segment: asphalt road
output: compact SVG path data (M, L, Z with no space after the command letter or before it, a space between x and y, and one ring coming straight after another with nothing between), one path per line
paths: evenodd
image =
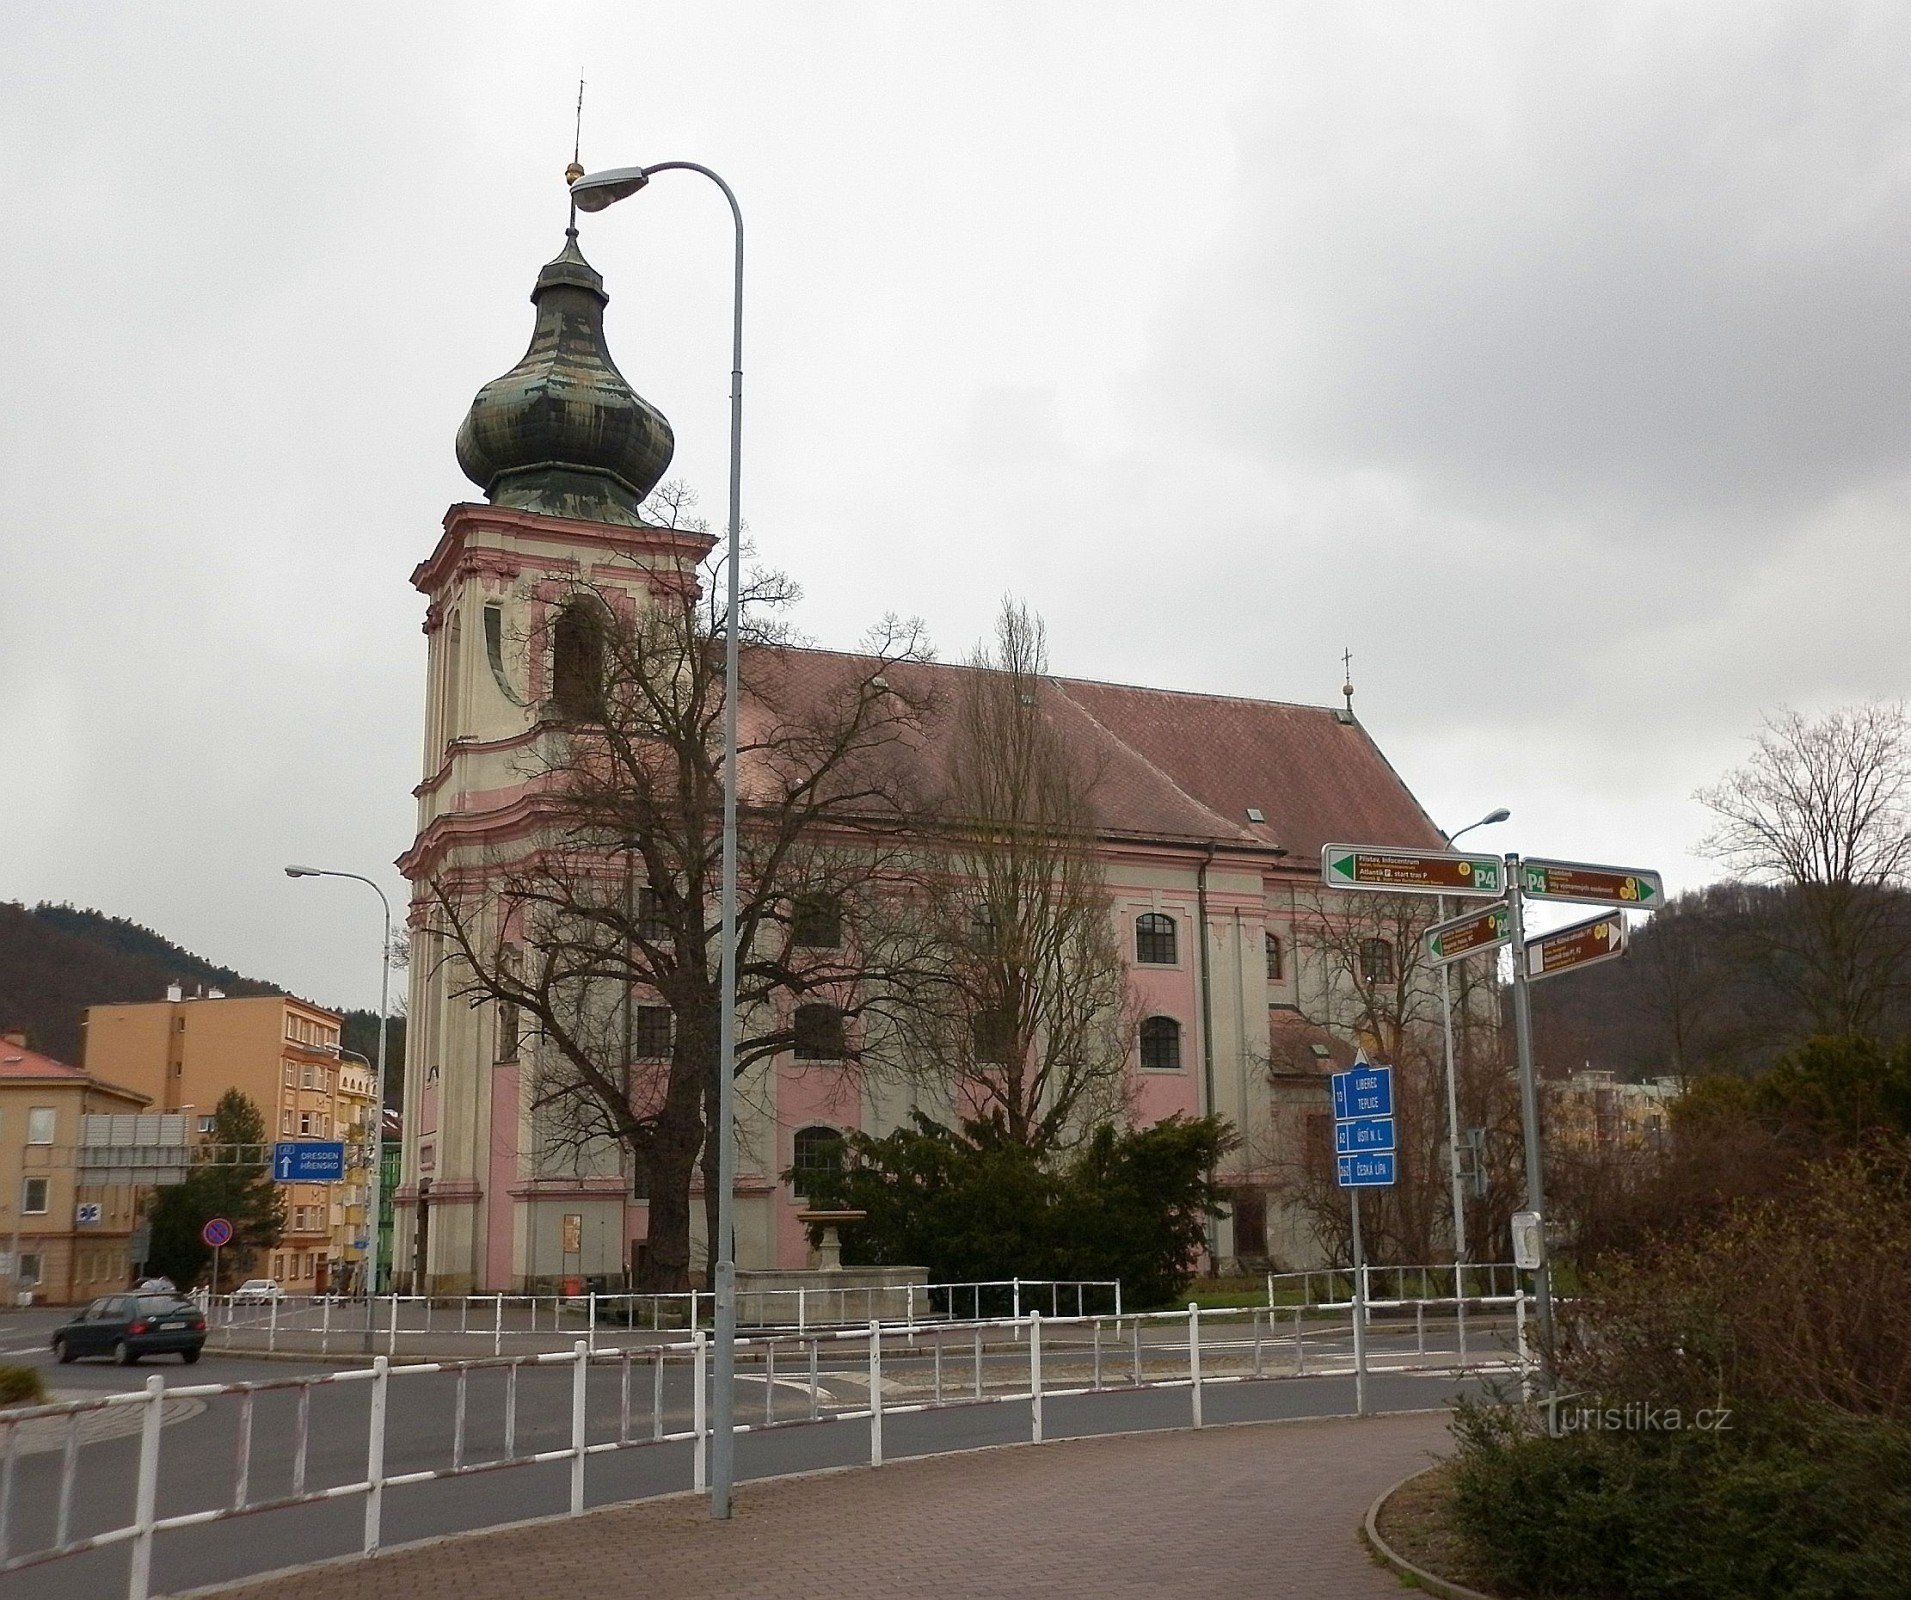
M364 1498L347 1497L163 1533L156 1541L154 1591L168 1593L360 1549ZM563 1510L568 1500L569 1465L560 1461L387 1490L382 1537L386 1545ZM282 1384L303 1372L337 1371L337 1366L208 1355L193 1369L161 1357L132 1370L85 1362L57 1367L43 1346L57 1315L24 1312L0 1322L0 1359L41 1364L60 1389L98 1392L138 1389L156 1371L173 1387L239 1383ZM159 1515L168 1516L230 1504L242 1425L239 1401L221 1396L162 1430ZM385 1470L392 1475L449 1465L456 1427L457 1383L451 1375L418 1373L391 1380ZM309 1388L304 1487L309 1490L364 1478L370 1385L354 1382ZM891 1458L1027 1440L1030 1405L1020 1400L885 1417L885 1454ZM738 1475L747 1478L868 1461L869 1422L855 1419L745 1434L738 1440ZM1340 1375L1208 1385L1203 1395L1209 1423L1342 1414L1353 1410L1352 1379ZM1191 1400L1185 1387L1045 1400L1045 1432L1053 1437L1187 1425ZM691 1444L655 1443L589 1458L586 1497L594 1505L690 1488ZM124 1594L128 1549L123 1545L0 1576L0 1600L102 1600ZM86 1444L72 1522L77 1535L130 1521L139 1441L129 1435ZM254 1395L249 1498L291 1493L299 1422L297 1390L281 1387ZM511 1450L519 1456L569 1445L572 1373L566 1366L520 1368ZM50 1448L16 1460L9 1525L15 1550L51 1542L62 1454ZM506 1373L474 1370L466 1379L463 1460L477 1463L505 1455ZM1368 1379L1370 1408L1403 1409L1443 1405L1463 1386L1450 1377L1379 1373ZM592 1443L616 1438L625 1424L622 1374L614 1366L591 1369L587 1437ZM853 1360L824 1360L819 1374L823 1408L867 1406L866 1364ZM689 1428L693 1386L687 1364L671 1363L663 1371L662 1429ZM641 1360L631 1366L629 1437L647 1438L653 1429L653 1371ZM779 1372L773 1402L779 1421L808 1417L807 1371ZM908 1404L928 1381L927 1362L886 1364L886 1404ZM985 1381L1004 1388L1026 1376L1026 1354L1004 1349L985 1358ZM756 1424L765 1414L764 1374L739 1382L739 1420ZM1051 1354L1050 1383L1072 1383L1079 1350ZM944 1365L948 1393L972 1380L972 1369L951 1351ZM1375 1347L1398 1358L1413 1347L1412 1332L1378 1334ZM1329 1343L1309 1340L1309 1359L1331 1358ZM1120 1370L1111 1351L1108 1378Z

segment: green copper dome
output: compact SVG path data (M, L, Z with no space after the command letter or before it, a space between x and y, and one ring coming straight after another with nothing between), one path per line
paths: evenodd
M551 515L637 525L641 503L666 471L674 451L674 436L666 418L632 389L614 364L604 340L603 313L608 301L601 277L580 253L573 227L560 254L540 271L531 299L538 312L529 348L516 367L481 387L457 434L456 453L460 467L492 503Z

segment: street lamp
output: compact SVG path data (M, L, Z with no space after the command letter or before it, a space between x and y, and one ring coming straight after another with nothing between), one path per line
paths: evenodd
M1448 1117L1451 1208L1455 1250L1456 1304L1463 1305L1464 1298L1459 1280L1461 1265L1467 1257L1463 1192L1460 1174L1456 1072L1450 989L1450 964L1442 962L1440 967L1445 1079ZM1446 837L1449 849L1467 833L1477 828L1504 822L1512 816L1509 808L1501 807ZM1447 918L1447 900L1443 894L1437 900L1437 915L1442 922Z
M593 213L643 190L655 174L673 170L693 171L711 180L723 192L734 221L733 360L731 370L727 594L723 734L723 810L721 847L718 1105L718 1207L714 1296L716 1305L711 1513L716 1520L730 1517L734 1476L734 1361L736 1318L733 1202L736 1158L734 1118L736 1033L736 951L739 651L740 490L742 391L744 230L739 204L727 183L715 171L693 162L662 162L651 166L609 169L595 174L567 173L573 206Z
M325 877L345 879L366 884L378 895L384 914L384 931L381 953L380 1021L375 1094L375 1142L371 1176L367 1259L365 1352L370 1355L374 1348L375 1299L379 1262L380 1242L377 1224L381 1205L381 1155L386 1082L391 967L392 919L390 902L383 889L372 879L359 874L290 864L283 869L288 878Z

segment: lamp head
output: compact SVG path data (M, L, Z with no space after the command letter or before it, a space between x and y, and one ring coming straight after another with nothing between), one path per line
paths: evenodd
M1481 820L1483 824L1496 824L1509 820L1511 814L1510 809L1503 807L1496 809Z
M625 167L569 178L571 202L579 209L588 212L596 212L636 193L649 183L649 173L641 167Z
M298 878L323 875L321 869L312 868L308 866L289 865L284 868L285 875L291 878Z

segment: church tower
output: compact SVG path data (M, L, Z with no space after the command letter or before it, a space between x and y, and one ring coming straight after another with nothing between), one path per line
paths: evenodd
M669 422L622 377L605 343L603 279L581 254L573 226L560 253L540 270L530 298L537 312L529 347L514 368L480 388L456 436L457 462L486 498L450 508L437 546L411 577L427 600L428 679L416 840L398 863L413 886L410 925L415 935L431 924L434 884L478 880L499 861L535 848L534 757L540 741L554 736L565 610L582 586L641 605L654 585L692 575L712 541L703 533L646 525L642 505L669 465L675 444ZM394 1282L410 1283L417 1268L438 1292L509 1291L529 1278L620 1274L643 1222L614 1156L554 1175L536 1170L530 1156L529 1071L509 1009L465 997L430 941L416 938L410 976L403 1157L391 1267Z

